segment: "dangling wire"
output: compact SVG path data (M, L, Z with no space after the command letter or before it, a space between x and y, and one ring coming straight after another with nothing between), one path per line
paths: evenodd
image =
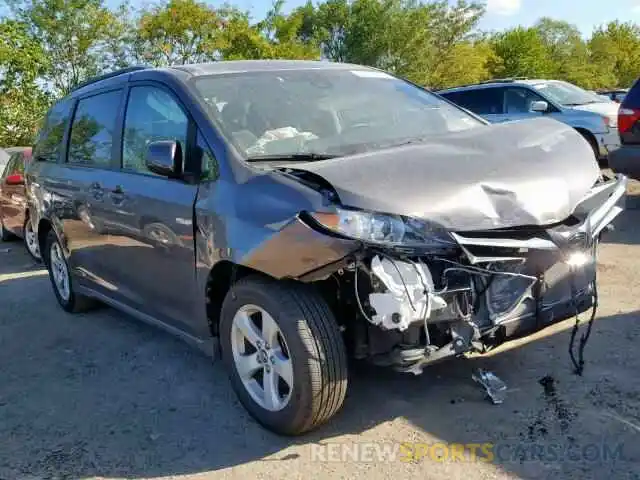
M578 358L576 359L574 352L574 345L580 324L579 311L577 301L577 294L575 286L575 272L574 267L571 267L570 275L571 277L572 301L575 311L575 322L571 334L569 346L569 354L574 367L574 373L579 376L582 376L584 369L584 349L589 339L594 321L597 313L598 304L597 281L597 275L595 271L592 283L593 301L591 315L587 325L587 331L581 335L578 348Z

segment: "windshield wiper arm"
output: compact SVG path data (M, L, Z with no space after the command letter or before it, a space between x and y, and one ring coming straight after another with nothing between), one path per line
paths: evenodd
M263 154L250 156L247 158L247 162L269 161L317 161L330 159L339 157L341 155L322 153L317 153L311 152L305 153L299 152L301 153L268 154Z

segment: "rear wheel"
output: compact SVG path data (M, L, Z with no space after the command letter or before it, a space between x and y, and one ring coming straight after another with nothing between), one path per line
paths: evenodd
M68 312L77 313L88 310L96 304L95 300L75 292L72 278L68 264L62 247L55 232L52 229L48 234L46 241L45 257L45 261L56 298L61 307Z
M344 345L337 323L323 298L306 285L280 282L255 276L241 280L233 286L225 298L221 312L220 339L223 359L229 372L231 383L242 404L257 421L274 432L287 435L297 435L313 429L331 418L340 408L344 400L347 387L347 363Z
M37 235L33 229L31 222L29 218L27 218L23 229L24 241L26 249L33 259L40 261L41 259L40 249L39 247Z

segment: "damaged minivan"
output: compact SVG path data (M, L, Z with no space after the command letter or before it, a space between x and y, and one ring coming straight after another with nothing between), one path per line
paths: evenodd
M597 297L595 267L599 238L624 207L626 177L603 178L590 145L572 128L549 118L494 125L405 80L374 69L355 65L299 61L236 61L158 69L138 67L105 75L81 85L52 107L40 132L27 179L31 218L57 300L67 312L80 312L100 301L167 330L222 359L241 403L262 425L281 434L301 434L332 418L346 398L349 358L416 374L435 362L470 353L483 353L503 343L595 308Z

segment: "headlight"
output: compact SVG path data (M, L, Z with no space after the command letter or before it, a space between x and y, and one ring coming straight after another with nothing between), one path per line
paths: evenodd
M388 244L394 244L406 246L427 247L451 247L457 244L444 228L434 223L417 219L371 212L338 208L335 213L311 213L312 217L320 224L326 228L347 237L373 243Z

